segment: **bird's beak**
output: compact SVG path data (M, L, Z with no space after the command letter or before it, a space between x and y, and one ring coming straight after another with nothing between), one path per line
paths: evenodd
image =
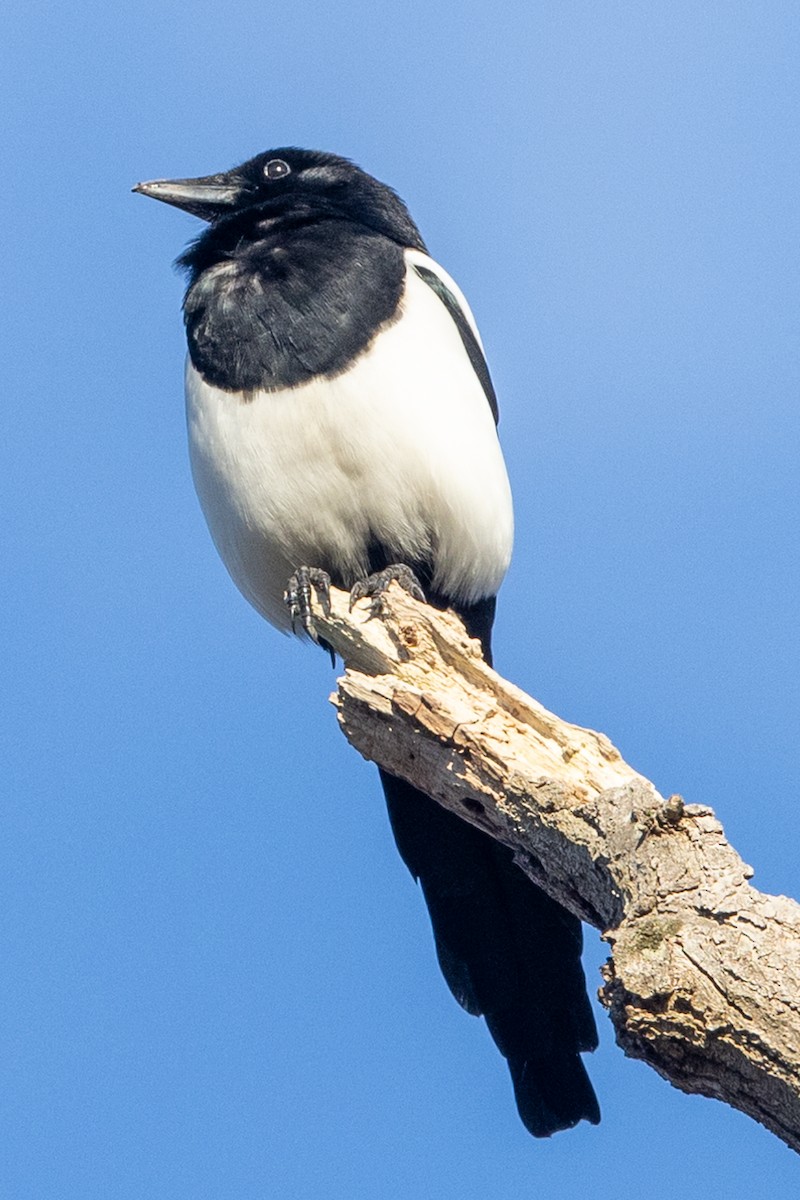
M245 183L227 175L220 174L190 179L160 180L139 183L133 187L132 191L160 200L208 221L217 219L233 209L246 191Z

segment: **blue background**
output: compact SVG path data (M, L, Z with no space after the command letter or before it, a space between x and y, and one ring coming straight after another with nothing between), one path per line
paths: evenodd
M334 681L325 656L279 637L239 598L212 549L190 483L183 433L181 283L169 266L198 223L128 191L138 179L220 170L270 146L293 143L344 152L402 192L436 255L464 287L481 325L498 392L518 523L515 559L503 590L496 638L499 669L565 717L604 730L659 789L714 806L763 891L797 893L799 251L800 9L795 2L342 3L48 4L20 4L3 40L3 298L2 500L7 537L2 628L4 795L0 857L0 1195L7 1198L432 1198L792 1196L800 1185L797 1158L758 1125L712 1101L686 1097L618 1050L600 1010L601 1048L590 1062L605 1120L538 1144L518 1124L506 1071L482 1024L459 1011L437 972L424 905L393 847L374 771L345 744L326 699ZM590 929L586 959L593 991L605 949Z

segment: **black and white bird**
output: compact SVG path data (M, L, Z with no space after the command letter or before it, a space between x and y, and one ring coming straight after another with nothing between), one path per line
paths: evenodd
M215 545L238 588L266 619L285 632L298 620L308 628L308 588L327 583L374 596L395 576L436 606L456 610L490 662L495 598L510 561L513 522L510 490L496 432L497 402L472 312L453 278L429 256L418 229L397 194L343 157L282 147L258 155L230 171L199 178L145 182L133 189L201 217L209 225L178 261L189 275L184 307L187 336L186 403L193 480ZM453 995L468 1012L483 1016L510 1069L520 1116L535 1137L599 1118L598 1105L581 1058L598 1040L580 960L581 923L530 882L513 861L511 852L404 782L380 772L398 851L426 896L440 966Z

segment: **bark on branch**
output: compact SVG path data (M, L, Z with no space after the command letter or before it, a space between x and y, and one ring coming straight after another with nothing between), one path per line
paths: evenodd
M346 594L332 591L330 612L314 607L315 628L343 659L346 669L333 699L344 734L362 755L398 775L515 850L518 863L531 878L581 918L601 930L612 950L600 994L625 1054L644 1060L682 1091L719 1098L757 1120L800 1151L800 906L787 898L762 895L746 882L753 874L727 842L712 809L660 796L652 784L628 766L605 736L561 720L487 667L457 617L422 606L394 585L384 599L382 619L370 619L369 601L349 612Z

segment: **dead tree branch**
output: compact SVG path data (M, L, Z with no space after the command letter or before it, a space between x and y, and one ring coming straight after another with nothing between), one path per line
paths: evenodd
M600 930L612 949L600 994L625 1054L644 1060L681 1090L718 1098L758 1120L796 1150L800 1150L800 906L787 898L762 895L746 882L753 874L727 842L712 809L661 797L651 783L628 766L605 736L562 721L487 667L457 617L420 605L393 584L380 619L369 619L369 603L361 601L351 614L345 593L333 592L330 612L314 609L316 629L343 659L346 669L333 698L344 735L363 754L514 849L522 870L574 913Z

